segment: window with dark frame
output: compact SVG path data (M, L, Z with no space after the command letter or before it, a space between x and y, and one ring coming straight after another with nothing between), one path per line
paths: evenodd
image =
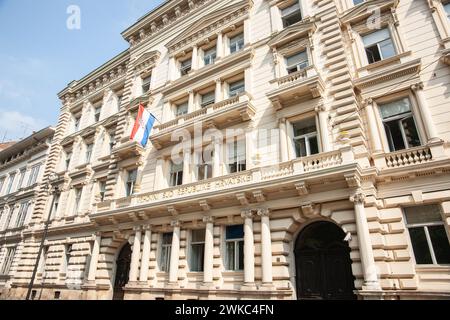
M126 197L128 197L134 194L134 191L137 178L137 169L135 169L127 171L126 190Z
M150 89L151 81L151 76L148 76L142 79L142 94L143 94L147 93Z
M169 176L170 182L170 186L173 187L182 185L183 181L183 163L177 164L173 162L171 162L170 171L170 178Z
M403 208L405 214L406 222L410 237L416 262L419 265L446 265L450 264L450 248L449 239L446 232L444 223L439 205L422 205L424 206L407 207Z
M169 272L170 270L171 247L172 245L173 233L163 233L162 236L161 252L160 259L160 270L163 272Z
M388 28L386 28L371 33L363 36L363 41L365 49L369 64L370 64L392 57L396 55L396 50L394 46L390 32Z
M102 108L102 105L98 105L100 106L96 106L95 109L94 118L95 122L99 122L100 121L100 117Z
M208 49L204 51L204 65L206 66L214 63L217 57L217 52L216 47L214 47L209 49Z
M244 47L244 34L242 33L230 38L230 52L231 54L234 53L241 51Z
M193 272L204 272L204 258L205 236L205 229L200 229L198 230L192 230L191 237L191 249L190 256L191 254L190 265L190 270Z
M285 28L294 24L302 20L302 14L299 1L296 1L294 4L283 9L281 9L281 13L283 25L284 29Z
M104 202L105 201L106 189L106 181L99 181L99 188L100 202Z
M81 202L82 188L76 188L74 189L75 195L74 211L73 214L75 215L77 214L80 208Z
M4 261L2 265L2 269L0 270L0 274L3 275L8 275L13 262L16 250L16 247L12 247L14 248L8 248L7 251Z
M201 107L204 108L215 103L215 92L213 91L206 93L202 95L201 96Z
M71 160L72 154L71 152L70 152L66 154L65 165L65 170L69 170Z
M89 145L88 143L86 147L85 162L88 163L91 161L93 149L94 146L91 142Z
M290 74L303 70L309 66L308 54L307 54L306 50L303 51L290 56L286 57L286 67L288 74Z
M180 75L182 76L186 75L191 71L192 67L192 58L189 59L184 61L181 61L180 64Z
M185 102L175 106L176 110L176 114L175 112L176 117L178 117L184 115L188 113L188 103L187 101Z
M234 173L246 171L246 145L244 140L239 140L232 143L228 144L228 161L229 174Z
M389 147L391 152L402 150L414 147L420 146L421 144L420 138L415 119L411 109L411 103L408 97L388 103L379 105L379 108Z
M226 270L231 271L240 271L244 270L244 232L243 225L237 225L233 226L226 226L226 238L225 240L226 244Z
M229 98L237 96L240 94L245 92L245 80L243 79L229 84Z
M317 130L315 117L311 117L294 123L292 124L294 133L294 137L293 139L297 158L305 157L317 154L319 153L318 135Z

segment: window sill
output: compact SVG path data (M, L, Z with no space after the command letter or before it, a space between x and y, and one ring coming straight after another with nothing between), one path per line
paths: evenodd
M362 67L357 70L358 74L366 72L371 72L373 71L384 67L402 63L403 58L411 56L412 52L411 51L407 51L407 52L402 53L386 59L367 65Z

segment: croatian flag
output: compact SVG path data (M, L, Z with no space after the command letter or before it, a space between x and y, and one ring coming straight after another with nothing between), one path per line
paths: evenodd
M145 109L142 103L139 107L138 115L132 131L130 139L134 141L138 142L145 148L148 142L148 140L156 119L149 111Z

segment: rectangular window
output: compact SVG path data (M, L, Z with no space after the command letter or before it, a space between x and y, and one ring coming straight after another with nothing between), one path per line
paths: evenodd
M449 20L450 20L450 2L444 5L444 9L446 13Z
M127 172L126 189L126 197L128 197L134 194L134 191L137 178L137 169L135 169Z
M19 212L17 218L15 227L17 228L21 228L23 226L26 219L27 213L28 213L29 203L23 203L20 205Z
M82 188L77 188L74 190L75 196L74 210L73 214L76 215L78 213L81 206L81 200L82 192Z
M4 225L3 230L6 230L10 228L10 225L11 221L14 211L14 207L10 207L6 217L6 220Z
M75 117L74 120L74 132L77 132L78 131L80 127L80 123L81 117Z
M209 92L201 96L201 107L204 108L215 103L215 92L213 91L211 92Z
M42 164L38 164L32 167L28 182L28 186L32 186L33 185L37 182L37 178L38 178L41 165Z
M100 118L102 107L101 105L95 108L95 112L94 116L95 118L95 122L101 121L100 120Z
M16 173L11 173L9 177L8 188L7 186L6 194L7 194L11 193L14 182L16 175Z
M180 104L176 106L176 117L178 117L184 115L188 113L188 102L187 102Z
M89 144L86 146L86 150L85 159L86 163L89 163L91 161L93 150L94 145L93 144Z
M20 175L19 182L17 188L17 189L21 189L23 185L24 180L26 173L26 168L22 168L21 170L20 168Z
M171 233L164 233L162 236L161 256L160 257L160 270L164 272L169 272L170 268L170 264L171 250L173 234Z
M308 56L306 51L303 51L290 56L289 55L286 59L286 65L288 74L294 73L298 71L300 71L308 67L309 63Z
M60 198L60 194L58 193L57 193L54 195L53 206L51 209L51 213L50 214L52 219L56 216L59 205Z
M16 250L15 246L14 248L8 248L7 251L6 255L3 262L1 272L0 270L0 274L4 275L8 275L10 271L11 265L12 265Z
M143 94L147 93L150 89L151 80L151 76L149 76L147 77L142 79L142 94Z
M192 68L192 59L187 59L189 60L182 61L180 64L180 72L181 76L187 75L191 70Z
M244 34L242 33L239 34L231 38L230 39L230 53L234 53L240 51L244 48Z
M234 97L240 94L245 92L245 82L244 80L240 80L229 84L229 98Z
M65 170L69 170L71 160L72 154L71 152L70 152L66 154L65 165Z
M420 206L404 208L406 222L410 237L416 261L416 263L421 265L426 264L432 264L437 265L446 264L450 264L450 246L448 237L445 228L439 205L426 205L424 206Z
M183 181L183 163L179 164L174 164L176 163L171 162L170 173L170 186L172 187L182 185Z
M99 188L100 202L104 202L106 193L106 181L99 181Z
M244 234L243 225L237 225L235 226L230 226L226 227L226 270L233 271L242 271L244 268Z
M192 230L191 243L191 260L190 258L191 266L191 271L196 272L204 272L204 258L205 236L205 230L203 229L201 230Z
M70 264L70 260L73 249L73 245L72 244L68 244L65 249L65 255L64 268L64 272L67 273Z
M385 131L391 152L406 149L422 145L421 143L415 120L412 112L409 97L389 103L380 105L379 107Z
M362 37L365 49L369 64L371 64L391 57L396 55L396 51L394 45L392 41L390 32L388 28L386 28L381 30L368 34Z
M239 172L246 171L246 145L244 140L238 140L233 143L229 144L228 145L228 163L229 173L235 173Z
M297 157L305 157L320 153L319 152L318 137L317 133L316 122L314 117L313 117L294 123L293 124L294 138L294 142L296 154Z
M364 2L366 1L364 0L353 0L353 3L355 6Z
M111 154L115 144L115 135L113 134L109 134L109 153Z
M217 56L216 49L216 47L214 47L209 49L204 52L204 64L205 66L210 64L214 64L215 61Z
M284 29L285 28L298 22L302 20L302 15L300 5L298 1L296 1L296 3L290 6L283 9L281 9L281 13L283 25Z
M196 154L197 156L198 162L196 170L196 175L197 181L201 181L212 178L212 166L211 159L205 159L204 155L208 153L200 152Z
M3 187L6 179L7 178L3 177L1 178L0 179L0 196L2 193Z

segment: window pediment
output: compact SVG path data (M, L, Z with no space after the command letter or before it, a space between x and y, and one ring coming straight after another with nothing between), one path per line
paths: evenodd
M279 48L287 45L294 40L302 37L308 39L314 33L317 28L316 24L314 19L309 18L304 20L300 23L293 25L285 29L274 36L268 43L269 46L273 48Z
M160 56L160 52L158 51L153 51L142 54L138 59L133 62L134 69L139 72L144 72L148 70L153 68L155 65Z
M248 13L253 4L253 0L244 0L216 11L205 16L192 24L183 32L169 42L168 42L166 46L171 54L182 51L193 45L193 43L206 38L223 29L229 26L231 26L243 19Z
M390 9L392 10L396 8L399 4L399 0L392 0L388 1L384 0L370 0L372 1L367 1L362 4L355 7L351 9L340 17L343 24L352 24L360 21L366 19L375 14L376 10L372 10L376 7L382 12L386 11Z

